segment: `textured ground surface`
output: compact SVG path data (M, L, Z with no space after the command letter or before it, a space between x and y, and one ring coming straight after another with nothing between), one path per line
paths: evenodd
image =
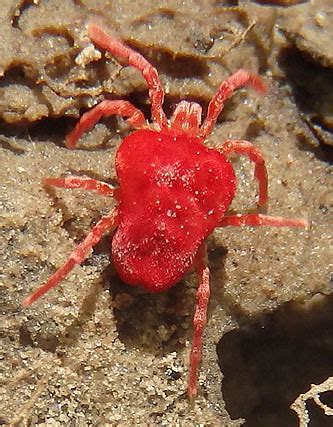
M311 383L322 382L333 373L333 320L332 297L320 296L332 294L332 170L330 164L333 127L333 36L333 6L331 0L315 0L288 7L276 7L272 3L289 4L298 2L192 1L84 1L4 1L0 5L0 133L1 309L1 370L0 423L16 425L129 425L134 423L171 425L278 426L298 426L296 415L288 409L299 393L307 391ZM212 294L204 348L199 397L194 405L189 405L185 395L196 277L190 274L178 286L159 296L121 284L109 262L109 236L94 249L94 254L59 287L28 309L19 308L21 300L61 265L77 242L81 241L100 216L111 208L110 201L81 191L43 189L42 177L74 173L114 182L114 153L127 129L122 122L114 119L104 122L82 140L78 150L68 151L62 142L81 111L102 98L106 91L111 98L127 98L149 115L145 82L135 71L92 49L84 31L88 16L102 20L112 32L143 53L158 69L167 94L165 106L168 115L181 97L199 101L205 107L222 79L242 66L263 75L271 88L263 98L246 89L238 92L228 104L208 144L215 145L228 138L247 138L264 152L270 179L269 214L309 218L311 229L219 229L208 239ZM234 160L240 188L232 208L240 212L252 211L257 195L251 164L243 158ZM312 405L313 425L328 426L330 420Z

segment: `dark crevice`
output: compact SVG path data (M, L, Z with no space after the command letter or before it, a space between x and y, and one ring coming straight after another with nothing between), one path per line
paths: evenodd
M208 55L209 50L211 49L214 44L214 42L213 38L208 35L199 35L199 33L197 37L193 39L193 46L198 53L202 55Z
M239 6L239 1L237 0L216 0L214 4L214 6L219 7L235 7Z
M34 123L30 126L28 131L29 137L32 141L52 142L57 145L61 147L65 147L65 138L74 125L75 120L67 117L53 118L49 117Z
M11 84L20 84L26 86L30 88L34 85L37 77L37 73L34 68L32 64L25 62L16 61L11 63L11 64L6 70L4 74L0 79L0 88L3 88Z
M287 78L291 82L295 98L302 110L306 113L311 114L319 120L320 118L318 111L323 104L328 103L331 92L329 89L333 86L333 70L323 67L304 54L300 53L297 49L287 49L282 52L279 59L280 60L280 64L285 70Z
M270 6L284 6L286 7L304 3L308 2L310 0L293 0L295 1L289 0L287 3L286 0L255 0L257 3Z
M156 48L156 47L147 48L138 43L136 44L131 40L124 40L124 43L137 51L147 59L152 65L158 69L160 75L164 74L168 75L171 79L200 78L204 78L208 73L209 71L205 61L201 59L193 57L189 55L177 55L173 52Z
M310 389L311 384L319 384L332 375L333 345L333 296L324 297L319 295L306 304L289 303L259 320L245 322L239 330L235 330L223 336L217 347L219 362L224 378L222 382L222 391L228 412L233 419L245 418L247 427L262 427L298 426L298 419L290 407L299 394L304 393ZM311 427L332 425L332 420L310 404ZM332 394L326 397L331 402Z
M64 76L68 76L68 75L73 67L73 60L71 56L67 53L63 53L52 58L52 63L46 64L44 68L47 76L56 84L60 81L63 80Z
M37 320L30 320L24 323L20 326L19 333L19 340L21 345L25 346L36 347L48 352L55 353L56 350L59 344L59 338L57 335L57 325L52 319L48 319L46 323L39 324Z
M265 129L265 124L259 117L255 117L249 124L245 132L244 137L245 140L251 141L260 136Z
M227 275L225 270L225 266L226 256L228 252L228 249L220 243L220 242L215 236L213 232L207 239L208 260L210 272L210 289L211 293L210 296L208 312L208 323L209 319L210 313L213 313L216 307L220 307L223 300L224 302L224 284L226 283L226 279Z
M314 62L312 58L294 48L290 48L282 51L279 60L281 66L284 70L287 78L291 85L294 98L303 120L317 142L326 152L328 146L333 144L333 111L332 106L333 100L332 96L333 90L333 71ZM314 153L320 157L324 153L318 150ZM333 156L328 151L329 157Z
M329 391L328 391L321 393L320 394L320 399L322 403L333 408L333 390Z
M37 6L34 2L33 0L21 0L15 9L11 20L12 26L14 28L20 28L20 22L19 22L22 15L28 8L35 6Z
M305 134L298 134L297 137L299 141L299 149L306 151L310 151L320 160L333 164L333 132L324 130L323 126L316 124L314 119L312 120L302 114L302 119L305 125L308 130Z
M49 39L53 37L60 37L64 39L69 47L74 47L75 42L69 31L65 28L57 27L47 27L43 26L42 28L38 28L34 29L33 33L34 37L39 38L47 37Z
M132 25L135 29L136 28L143 25L145 26L147 25L152 26L154 25L154 21L157 20L157 25L161 25L161 20L173 20L175 16L175 12L173 10L166 8L160 8L160 9L144 16L133 20Z

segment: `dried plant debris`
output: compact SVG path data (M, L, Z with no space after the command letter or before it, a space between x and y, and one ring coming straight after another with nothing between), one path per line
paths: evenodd
M333 392L333 377L329 377L329 378L320 384L311 384L311 388L308 392L300 394L295 401L290 407L296 412L300 422L299 427L305 427L309 426L310 421L310 417L306 405L308 400L313 399L316 404L320 407L327 416L333 416L333 407L329 406L322 402L320 394L327 392Z

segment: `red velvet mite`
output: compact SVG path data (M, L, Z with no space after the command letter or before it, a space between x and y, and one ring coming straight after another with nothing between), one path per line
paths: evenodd
M112 242L112 260L121 279L131 285L140 285L152 292L164 291L175 285L193 266L196 270L198 278L197 298L193 323L194 333L189 367L188 396L192 399L196 397L198 371L201 359L203 330L205 325L210 291L205 239L216 227L233 226L273 226L306 227L306 221L302 219L289 219L258 214L225 215L236 193L236 177L228 156L235 153L247 156L254 163L259 195L258 206L263 207L267 202L267 173L262 153L249 142L242 140L226 141L217 148L208 148L203 144L211 132L226 100L241 86L249 86L260 92L265 92L265 86L259 77L244 70L239 70L222 83L209 104L206 119L201 124L202 108L197 103L185 101L178 103L169 121L162 108L164 93L157 71L144 57L114 38L96 23L88 23L88 34L96 46L123 60L140 71L147 82L151 107L152 124L147 122L142 112L126 100L105 100L84 114L67 139L67 148L74 149L81 135L92 127L103 117L117 114L124 117L135 130L123 140L116 154L116 171L119 183L117 188L94 179L75 176L43 179L44 184L62 188L78 188L97 191L100 195L113 197L117 202L117 206L99 220L81 244L76 247L63 266L52 275L47 282L22 302L26 307L60 283L76 264L80 264L105 233L116 229Z

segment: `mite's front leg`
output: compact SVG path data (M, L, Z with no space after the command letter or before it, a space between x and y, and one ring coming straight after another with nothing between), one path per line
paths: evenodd
M79 138L87 131L93 128L96 123L103 117L109 117L113 115L119 115L123 117L127 117L127 122L135 128L143 128L145 125L145 118L142 112L132 105L130 102L122 100L104 100L82 115L80 119L72 131L68 135L66 139L66 144L67 148L74 149Z

